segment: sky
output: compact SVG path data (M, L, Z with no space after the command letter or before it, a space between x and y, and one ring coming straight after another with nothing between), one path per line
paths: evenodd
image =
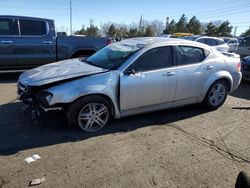
M250 0L211 0L207 1L197 0L124 0L126 1L118 0L72 0L72 18L73 30L79 30L83 25L88 26L91 19L95 22L93 23L99 27L100 25L109 22L114 22L120 24L138 23L141 15L142 15L143 19L151 21L156 20L166 22L166 17L169 17L170 20L174 19L178 21L183 12L189 20L192 16L196 16L201 22L207 22L221 20L223 21L228 20L232 26L237 27L237 35L239 35L250 27ZM58 31L67 31L69 34L70 22L70 0L0 0L0 15L12 15L27 16L47 18L55 20L56 27Z

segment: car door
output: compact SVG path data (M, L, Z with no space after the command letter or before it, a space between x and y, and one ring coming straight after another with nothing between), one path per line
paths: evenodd
M175 105L190 103L198 100L202 92L203 87L210 74L212 74L215 70L214 61L204 59L210 52L201 48L189 46L174 46L174 62L177 68L175 70L178 77L175 99Z
M248 56L250 55L250 37L245 37L241 42L239 45L237 52L239 55L240 53L241 58L245 58L243 57Z
M156 106L162 104L169 104L173 103L176 86L177 78L175 74L175 70L172 69L173 55L172 51L172 47L168 46L164 47L160 47L148 50L139 57L125 72L121 74L120 79L120 107L123 114L131 110Z
M17 21L14 19L4 18L0 18L0 69L8 69L15 66L16 62L16 55L14 54L15 42L15 38L17 34L18 36L18 30Z
M18 66L32 67L56 61L56 41L47 21L41 20L23 19L19 19L20 35L16 40L16 48L17 62Z

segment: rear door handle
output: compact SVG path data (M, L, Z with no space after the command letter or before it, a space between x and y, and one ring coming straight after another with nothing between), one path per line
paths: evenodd
M167 72L162 75L162 76L167 77L176 75L175 74L175 72Z
M214 68L214 66L205 66L204 69L206 70L210 70Z
M50 41L43 41L43 44L52 44L54 42Z
M1 43L6 44L12 44L13 42L14 41L6 40L2 40Z

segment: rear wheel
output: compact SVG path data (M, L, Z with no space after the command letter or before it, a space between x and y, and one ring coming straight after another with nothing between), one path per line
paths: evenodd
M67 119L69 125L79 127L83 130L87 132L93 132L97 131L101 129L107 124L109 119L111 115L111 106L107 100L103 97L99 96L87 96L76 101L72 104L71 104L66 113Z
M224 80L219 80L215 82L211 86L208 91L205 99L204 102L207 107L211 109L216 109L220 107L225 101L227 97L228 91L228 86L226 81Z

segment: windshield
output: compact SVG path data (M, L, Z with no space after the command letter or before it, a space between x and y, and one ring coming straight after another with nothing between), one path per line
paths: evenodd
M128 58L130 56L140 49L139 47L130 45L116 43L116 44L109 45L97 52L85 60L84 59L85 62L95 66L101 67L107 69L112 69L112 70L116 69L122 65Z

